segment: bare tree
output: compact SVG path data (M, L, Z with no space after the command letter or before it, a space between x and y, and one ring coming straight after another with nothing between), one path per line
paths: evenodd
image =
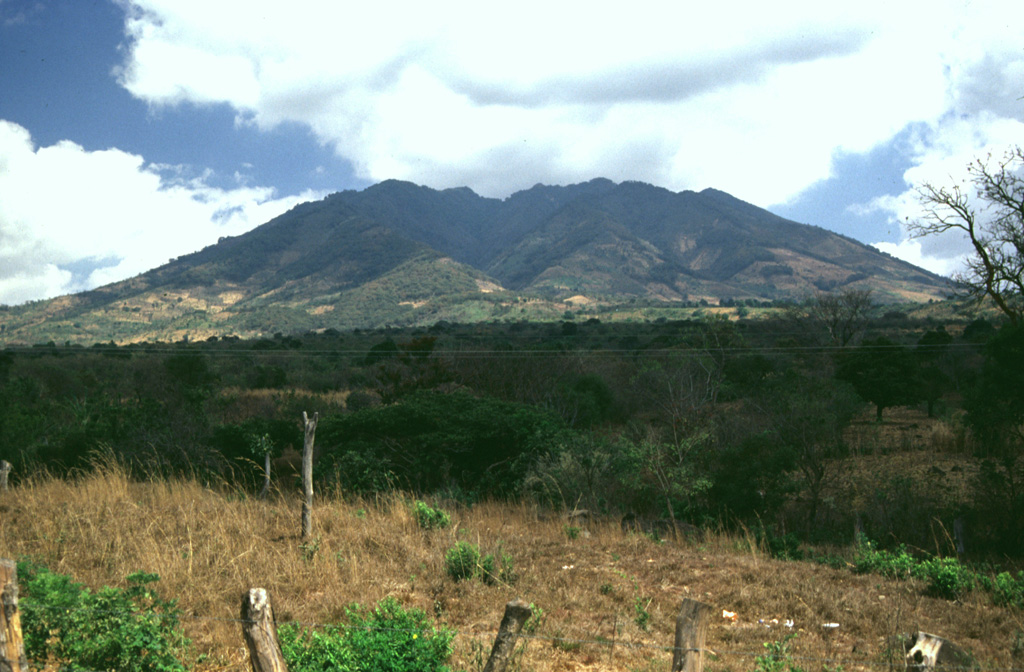
M822 293L817 295L811 303L809 310L811 317L827 330L833 343L841 347L847 346L866 326L868 313L873 304L870 289L862 290L849 288L837 293Z
M990 156L975 161L967 167L972 187L923 185L917 192L924 211L923 217L907 226L914 238L959 230L966 235L973 248L965 271L954 276L968 294L978 300L988 296L1015 326L1024 322L1024 149L1018 146L1006 152L998 162Z

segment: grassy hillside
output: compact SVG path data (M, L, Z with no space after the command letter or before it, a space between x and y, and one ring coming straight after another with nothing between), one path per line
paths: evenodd
M327 497L317 501L313 540L299 540L299 500L290 486L261 503L226 483L211 486L187 479L135 481L109 462L93 473L67 481L38 476L1 495L0 557L29 557L94 588L107 585L123 586L126 575L141 570L160 574L159 594L177 599L185 632L194 644L185 664L200 671L248 669L236 618L241 595L254 585L269 589L279 622L337 623L348 603L372 604L389 596L457 630L452 668L478 671L489 650L506 601L519 597L534 605L539 615L517 657L519 670L667 670L676 614L683 597L709 602L717 611L708 634L708 671L751 670L764 645L791 635L793 663L803 669L854 670L886 668L892 660L891 637L918 629L946 636L968 648L984 668L1020 667L1024 626L1020 612L993 605L988 594L973 591L957 602L923 596L921 584L855 574L845 567L772 559L750 534L712 532L705 538L663 542L621 530L617 520L573 521L539 514L529 506L487 502L468 508L441 501L453 515L450 528L426 530L417 525L410 500L397 493L371 499ZM454 581L445 571L445 553L460 540L511 556L515 582ZM718 617L723 609L737 613L735 621ZM822 623L839 623L838 629L823 629ZM792 618L792 630L781 624Z

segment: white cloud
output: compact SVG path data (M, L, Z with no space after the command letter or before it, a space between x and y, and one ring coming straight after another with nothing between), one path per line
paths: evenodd
M27 130L16 124L0 120L0 303L11 304L83 290L136 275L216 241L219 236L240 234L278 215L299 202L320 196L310 193L278 200L270 188L248 187L226 190L207 186L204 177L187 178L166 166L147 165L143 158L116 149L90 152L67 140L48 147L35 147Z
M996 22L986 8L959 0L931 3L720 2L707 4L644 2L623 6L574 2L470 3L324 3L312 0L254 5L249 1L121 0L129 6L127 63L120 80L134 95L153 104L230 103L243 121L265 128L288 121L306 124L369 181L400 177L442 188L467 184L485 195L502 196L538 182L565 183L598 176L649 181L673 189L716 187L763 206L784 203L829 174L835 152L866 152L915 122L933 123L949 111L952 79L975 82L961 91L976 109L1012 84L1018 73L1003 60L986 61L993 45L1012 45L1022 10L1004 6ZM1003 88L988 86L987 72L1001 72Z
M1009 148L1021 144L1024 139L1024 109L1018 119L1003 118L988 112L972 117L947 117L926 129L916 143L914 165L903 175L908 189L897 196L878 197L856 209L863 214L883 212L889 221L900 229L901 235L897 243L874 243L875 247L914 264L943 275L950 276L965 269L965 259L973 250L965 235L956 230L920 238L911 238L906 230L907 224L924 218L925 211L917 196L917 189L928 183L937 187L959 185L970 197L972 205L983 222L985 202L973 190L967 167L975 161L998 161Z
M926 252L924 242L920 239L905 239L897 243L881 242L871 244L881 251L942 276L951 277L957 272L961 270L964 259L963 251L954 256L937 256Z

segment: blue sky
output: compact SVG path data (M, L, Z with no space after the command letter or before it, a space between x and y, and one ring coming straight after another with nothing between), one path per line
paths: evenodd
M1023 142L1024 130L1024 10L1018 2L859 3L855 8L816 2L724 2L699 9L686 3L644 2L628 6L585 3L369 3L164 0L0 0L0 303L12 304L79 291L135 275L175 257L255 227L304 200L397 177L436 188L468 185L483 196L504 197L536 183L567 184L597 177L648 182L677 191L715 187L788 218L838 231L941 273L953 271L964 248L957 239L907 240L900 223L917 216L914 185L959 180L969 160Z

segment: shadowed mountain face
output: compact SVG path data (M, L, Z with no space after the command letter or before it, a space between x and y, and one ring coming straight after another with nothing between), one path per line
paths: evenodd
M392 179L361 191L345 191L299 206L244 235L231 238L129 280L81 294L6 310L0 316L5 328L0 340L135 340L231 333L244 335L333 327L338 329L396 324L428 324L441 319L469 321L503 315L523 297L553 305L571 297L606 304L630 300L801 299L816 292L854 287L873 290L879 300L925 301L947 293L947 281L853 240L816 227L791 222L716 190L675 193L643 183L597 180L571 186L536 186L503 200L483 198L466 188L439 191Z

